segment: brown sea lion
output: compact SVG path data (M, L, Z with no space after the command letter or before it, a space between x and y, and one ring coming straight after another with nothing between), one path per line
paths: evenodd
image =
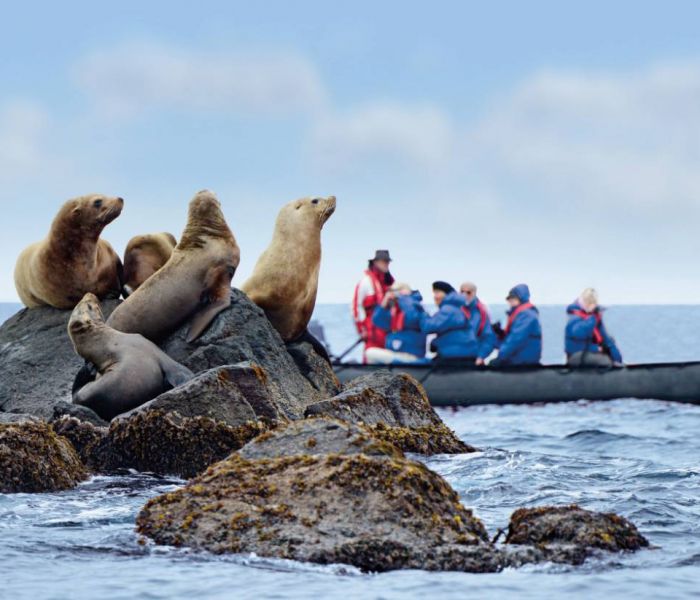
M177 244L177 240L172 234L166 232L154 234L146 234L133 237L128 243L124 255L124 282L123 291L125 298L130 295L151 276L166 264L172 254L173 250Z
M105 324L99 301L94 294L86 294L73 311L68 326L68 332L77 353L95 366L99 376L93 381L73 391L73 402L90 408L103 418L109 420L122 413L137 407L166 391L184 383L194 376L192 372L172 359L154 344L140 335L123 333L110 328Z
M47 305L62 309L72 309L89 291L102 299L110 297L118 298L121 292L121 261L109 243L99 237L105 227L120 215L125 201L121 198L94 194L79 197L68 201L62 206L54 220L47 238L28 247L19 255L14 274L16 289L21 300L29 309Z
M311 197L290 202L282 208L278 215L271 243L257 261L252 275L241 288L253 301L264 310L269 320L285 342L295 341L305 334L315 306L321 257L321 229L335 210L336 200L333 195L327 198Z
M230 305L231 281L240 260L240 252L235 239L224 218L220 204L212 191L204 190L196 194L190 204L188 222L180 240L167 263L122 303L109 317L107 324L115 329L128 333L139 333L150 340L158 342L191 317L188 341L192 341L201 335L214 318L218 314Z

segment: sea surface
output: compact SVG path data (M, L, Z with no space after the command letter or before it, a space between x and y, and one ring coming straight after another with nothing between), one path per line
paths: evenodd
M600 597L667 598L700 597L700 407L645 400L621 400L597 403L583 402L537 406L486 406L439 412L464 441L483 449L476 454L426 458L425 463L445 477L494 535L517 507L576 502L586 508L616 512L633 520L656 548L634 554L601 556L580 567L541 565L486 575L410 571L367 576L348 566L322 567L245 555L225 557L139 544L133 531L135 515L147 499L182 485L181 481L138 474L94 478L72 491L53 494L0 495L0 599L80 599L329 598L548 598L586 599ZM682 361L700 359L700 307L696 306L611 307L606 318L628 362ZM319 305L315 317L323 322L333 351L339 354L355 340L346 306ZM542 307L546 362L560 362L562 355L563 307ZM0 305L0 321L17 308ZM494 317L501 316L502 307L494 307Z

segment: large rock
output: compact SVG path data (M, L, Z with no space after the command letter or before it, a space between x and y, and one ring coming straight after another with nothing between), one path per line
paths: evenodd
M31 414L49 421L54 415L54 405L61 400L70 402L73 379L84 362L75 352L67 333L67 325L71 312L47 307L32 309L23 309L4 323L0 328L0 411ZM102 304L107 317L117 305L117 301L108 301Z
M279 335L266 318L264 312L249 300L243 292L233 289L231 308L220 314L202 336L192 344L186 341L188 326L183 327L164 342L162 346L167 354L196 373L226 365L248 362L262 367L268 377L268 384L273 393L274 400L285 417L292 419L302 418L307 406L321 399L322 395L300 372Z
M424 389L416 379L406 374L380 370L354 379L346 383L342 392L334 397L311 405L306 410L306 416L326 415L354 422L361 422L371 425L378 423L394 426L409 427L419 427L429 425L440 424L441 420L430 404Z
M277 388L272 386L267 371L255 364L247 362L236 365L227 365L204 371L188 382L164 393L120 418L128 417L133 414L154 410L165 412L177 412L184 417L206 416L233 426L238 426L259 418L265 418L271 421L280 421L286 419L280 404L281 400Z
M601 513L585 510L576 505L568 506L549 506L516 510L511 517L506 543L511 544L531 545L541 547L554 547L558 545L572 545L582 549L600 549L613 552L622 551L634 551L649 545L648 541L639 533L635 525L624 518L612 513Z
M428 455L440 453L452 454L472 452L476 449L461 441L441 420L430 404L424 389L418 381L409 375L387 371L376 371L370 374L356 378L345 385L344 391L332 398L312 404L305 411L306 416L329 416L355 423L362 423L373 427L377 436L408 452L414 452Z
M88 475L73 447L68 440L57 435L49 424L25 422L16 424L0 424L0 493L14 493L23 492L30 493L66 490L75 486Z
M244 362L261 367L268 379L266 385L269 395L268 399L249 399L250 404L257 402L260 410L265 402L276 407L265 415L272 419L272 411L288 418L302 418L307 406L328 396L325 390L334 389L335 382L333 373L314 365L309 374L314 383L302 375L278 334L271 325L260 308L255 305L240 291L232 290L232 306L218 316L206 332L192 344L185 341L190 324L185 324L163 343L163 349L176 360L187 366L196 373ZM64 406L70 402L73 381L84 361L74 353L66 328L71 312L50 308L39 308L21 311L0 326L0 371L4 374L0 380L0 412L25 413L49 420L65 413L79 418L95 421L90 415L72 413ZM103 310L106 318L117 305L117 301L103 302ZM310 354L308 360L315 361Z
M124 469L133 469L144 472L190 478L203 471L210 465L226 457L255 437L268 430L270 426L266 420L251 421L234 427L206 417L184 417L175 412L166 413L157 410L133 413L129 418L119 418L111 422L109 429L97 427L70 417L64 417L54 423L56 430L73 444L86 465L94 472L108 473Z
M326 419L314 419L307 422L296 422L262 436L225 460L213 466L182 489L149 501L137 518L138 531L161 544L205 549L217 553L240 552L321 563L349 563L369 572L402 568L451 569L494 572L502 567L502 554L490 544L483 524L461 505L455 491L439 476L421 464L405 458L398 450L372 438L366 429Z
M280 426L257 437L243 447L239 452L242 457L250 460L283 458L287 456L310 454L365 454L371 456L403 457L403 453L391 444L385 443L373 436L372 431L365 427L326 417L301 420Z

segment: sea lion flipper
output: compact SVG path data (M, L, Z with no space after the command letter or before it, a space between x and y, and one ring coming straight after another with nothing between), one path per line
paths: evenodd
M161 366L164 382L167 387L174 388L180 386L193 378L194 374L187 368L168 357L169 360L164 360L161 362Z
M325 345L313 335L309 332L308 327L293 343L306 342L310 344L315 352L322 358L332 365L332 361Z
M78 372L75 377L71 392L72 395L89 383L95 381L97 374L97 369L93 363L86 361L85 363Z
M199 338L218 314L230 306L231 303L230 294L227 294L224 298L218 299L203 306L195 313L191 321L190 328L186 341L189 343Z

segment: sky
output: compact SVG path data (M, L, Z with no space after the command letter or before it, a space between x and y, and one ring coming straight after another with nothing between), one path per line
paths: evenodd
M388 248L394 258L393 273L429 296L432 280L475 281L486 302L500 302L513 284L527 281L537 304L570 302L585 286L597 287L603 304L699 303L698 257L700 253L700 3L678 1L498 2L440 1L266 2L66 2L6 2L0 24L0 301L16 301L12 272L17 255L25 246L44 237L57 210L69 198L92 192L124 197L125 211L102 234L121 254L131 236L153 231L182 232L190 198L203 187L216 191L243 255L233 285L241 285L269 242L278 209L297 197L336 195L339 207L324 228L319 302L349 302L355 284L376 248Z

